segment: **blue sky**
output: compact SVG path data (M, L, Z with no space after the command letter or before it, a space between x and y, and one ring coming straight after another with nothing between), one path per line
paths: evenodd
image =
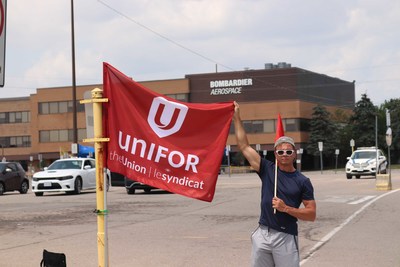
M361 99L361 94L366 93L376 106L391 98L400 98L400 56L398 27L400 23L400 2L388 0L375 1L369 0L306 1L236 0L113 0L74 0L75 24L76 76L78 85L102 83L102 62L106 61L137 81L182 78L187 74L215 72L216 66L219 72L245 69L263 69L265 63L287 62L293 66L328 75L348 81L356 81L356 100ZM40 88L71 85L71 25L70 0L50 0L32 1L14 0L7 3L5 86L1 89L1 98L28 96Z

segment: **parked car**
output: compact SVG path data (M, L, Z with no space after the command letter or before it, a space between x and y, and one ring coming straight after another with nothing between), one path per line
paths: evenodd
M29 181L26 175L25 171L22 167L19 162L0 162L0 195L6 192L11 191L18 191L22 194L26 194L29 189Z
M345 168L346 170L346 175L347 179L351 179L354 175L356 178L360 178L362 176L375 176L376 171L377 167L376 160L378 156L378 173L383 174L387 173L387 160L385 156L381 150L374 147L362 147L354 151L351 156L347 158L348 160Z
M96 169L95 160L90 158L69 158L67 159L59 159L52 163L49 167L44 169L44 171L38 172L33 175L32 184L32 190L36 196L43 196L44 192L65 192L69 194L80 194L81 190L96 189ZM107 173L107 191L109 186L109 176Z
M149 193L154 189L158 189L156 188L143 183L139 182L136 181L126 177L124 177L126 192L127 190L127 194L135 194L135 190L137 189L141 189L144 190L145 193Z
M122 174L115 172L111 172L111 186L125 186L125 176Z
M114 186L123 186L126 188L127 194L135 194L136 189L140 189L145 191L147 193L151 192L151 190L156 189L158 189L151 186L138 182L134 180L130 179L122 174L114 172L111 172L111 185Z

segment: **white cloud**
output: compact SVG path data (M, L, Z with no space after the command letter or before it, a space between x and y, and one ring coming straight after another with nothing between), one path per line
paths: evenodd
M180 78L192 73L213 72L218 61L218 71L240 70L247 66L253 69L263 68L265 63L289 62L294 66L329 75L350 81L356 80L356 99L366 92L376 105L387 99L400 97L397 88L400 71L400 55L397 46L400 40L397 27L400 23L400 2L385 0L379 2L370 0L309 1L219 0L173 0L133 1L87 0L75 2L75 35L77 84L102 83L102 62L106 61L138 80ZM71 67L70 2L44 0L40 1L13 0L8 2L6 76L2 97L25 96L35 92L34 88L71 85Z

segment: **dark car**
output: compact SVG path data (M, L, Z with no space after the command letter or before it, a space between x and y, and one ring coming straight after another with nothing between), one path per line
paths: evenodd
M125 186L125 176L122 174L115 172L111 172L111 185L114 186Z
M153 189L158 189L146 184L132 180L126 177L124 179L125 183L125 187L127 192L127 194L134 194L136 189L140 189L144 190L144 192L148 193Z
M0 195L6 192L11 191L18 191L22 194L26 194L29 189L29 181L26 175L25 171L19 163L15 162L0 162Z

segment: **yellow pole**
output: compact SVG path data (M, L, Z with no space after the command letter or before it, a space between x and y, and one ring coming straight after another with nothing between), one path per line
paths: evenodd
M104 267L108 267L108 239L106 229L107 211L106 207L105 196L106 186L104 182L103 153L103 144L102 113L102 95L103 91L98 88L92 89L93 109L94 131L95 148L96 170L96 185L97 221L98 231L97 235L98 253L98 266Z

